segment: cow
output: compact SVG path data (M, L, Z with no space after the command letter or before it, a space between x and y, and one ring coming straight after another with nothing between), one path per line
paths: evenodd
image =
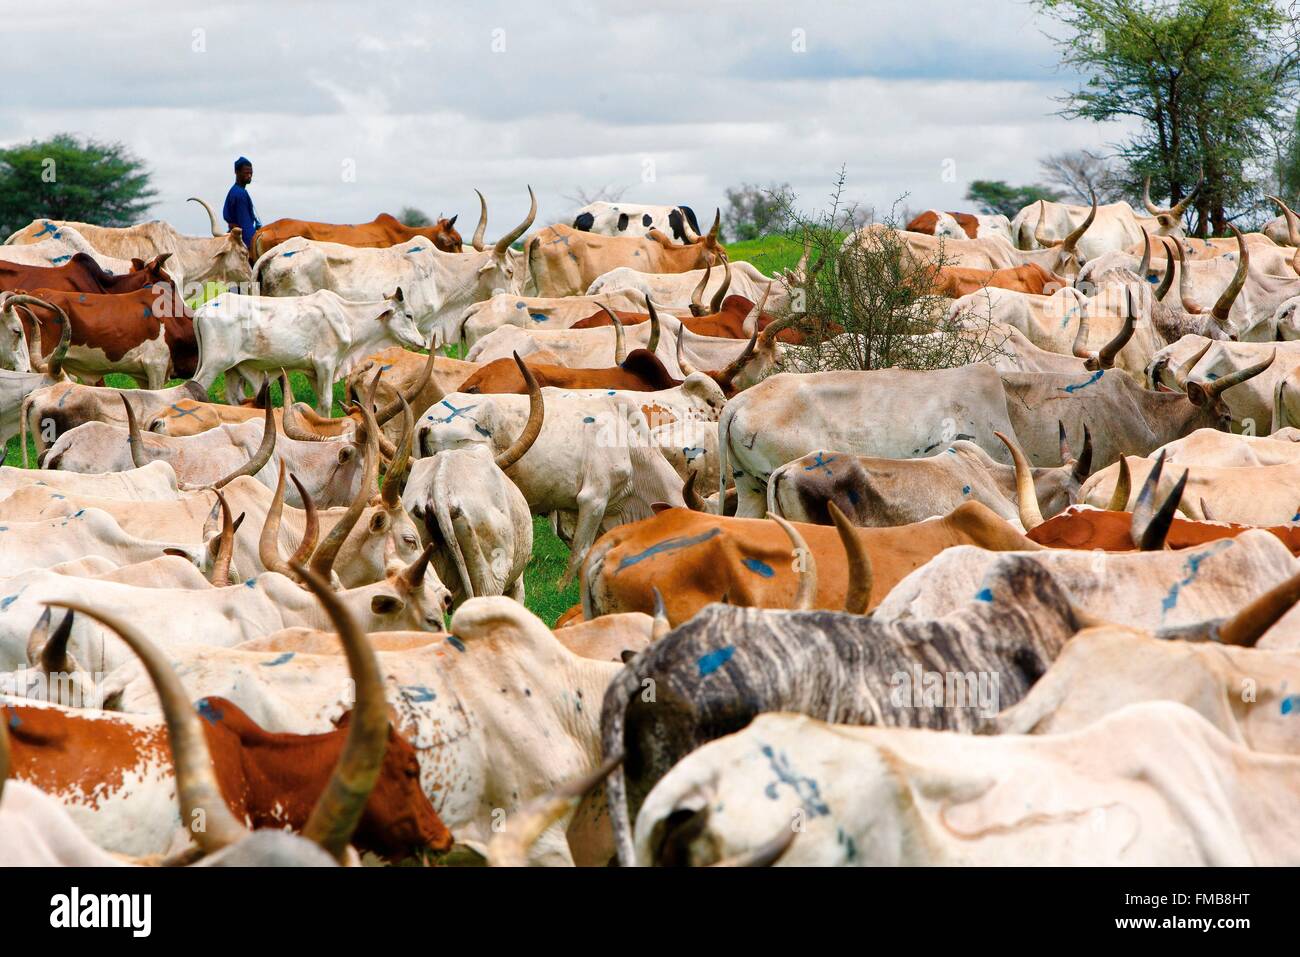
M1300 759L1257 753L1233 741L1186 705L1161 701L1133 705L1068 734L963 736L899 728L845 727L797 714L761 714L749 727L686 756L648 795L626 844L627 863L695 865L755 857L792 866L1270 866L1294 866L1300 859L1300 845L1289 826L1288 803L1300 780Z
M708 604L725 598L736 605L776 608L789 607L797 595L801 562L792 560L789 544L775 522L702 513L686 508L669 508L648 519L608 531L592 547L580 575L583 617L588 620L610 613L655 610L654 588L663 592L668 622L675 625L688 620ZM853 529L846 519L835 527L794 524L810 555L820 558L812 607L841 609L851 597L854 607L871 608L903 577L946 548L959 544L976 544L995 550L1035 550L1038 546L979 502L967 502L941 518L892 528ZM869 553L875 582L862 582L860 574L839 559L844 541Z
M60 381L32 391L23 402L20 425L24 436L23 446L25 455L26 437L29 432L39 455L48 449L58 436L80 424L92 421L108 422L124 427L127 423L120 390L110 387L94 386L68 381ZM132 408L145 422L184 401L208 402L208 394L191 381L179 385L158 390L133 390L131 396Z
M268 734L227 701L204 697L195 709L162 651L141 630L112 614L76 601L59 604L113 630L141 659L156 691L163 718L143 719L24 706L18 722L7 722L22 736L15 766L48 791L58 792L104 845L131 843L136 853L161 854L179 832L187 832L201 852L212 853L249 837L248 824L296 828L340 863L357 859L348 846L355 832L361 845L395 857L450 848L452 838L419 786L419 767L410 743L391 728L376 659L360 628L325 582L307 573L308 583L337 629L355 691L355 706L337 728L310 738ZM285 778L285 753L294 753L294 777ZM99 775L101 787L89 794L80 784ZM101 742L94 750L66 744L80 739ZM171 746L175 771L161 753Z
M617 310L632 310L638 308L644 299L634 290L624 289L592 296L552 297L538 297L501 294L473 304L465 309L457 341L470 348L480 339L501 326L509 325L524 329L564 329L591 315L591 310L601 305Z
M92 260L105 274L122 276L131 273L142 260L134 258L123 259L104 254L93 246L77 231L68 227L57 228L41 240L26 245L0 245L0 262L27 266L56 267L69 263L75 256L82 255ZM178 281L174 268L164 267L162 271L174 280Z
M143 538L126 533L108 512L98 509L79 509L66 517L22 522L6 522L2 531L5 548L0 555L0 578L10 577L32 569L40 568L90 555L100 555L120 565L150 560L164 554L180 556L201 569L204 563L203 551L197 545Z
M928 235L959 239L979 239L993 237L1001 238L1011 243L1010 220L1003 214L981 215L957 212L943 212L930 208L912 218L903 229L908 231L923 233Z
M171 278L163 267L172 254L164 253L147 262L134 259L130 273L118 274L108 272L91 256L85 253L75 253L68 261L56 266L27 265L0 260L0 291L47 289L69 292L104 294L131 292L156 283L170 282Z
M147 261L163 254L172 254L167 269L174 274L178 285L190 295L189 287L201 288L204 283L211 281L239 284L250 282L253 278L249 268L248 254L238 227L226 232L218 230L215 214L203 203L208 212L212 229L212 238L188 236L178 232L170 224L156 220L127 227L107 227L78 222L38 219L14 233L5 242L7 246L37 243L48 237L58 238L70 229L104 255L125 260L138 259Z
M432 349L456 341L465 308L498 293L522 291L525 274L512 257L510 247L531 226L537 211L536 198L529 186L530 211L523 221L488 249L466 253L443 253L423 237L383 249L368 249L295 238L266 251L254 265L254 274L263 295L301 297L326 288L351 301L373 301L390 294L395 287L403 288L422 335L432 338Z
M28 487L42 487L53 493L73 492L125 501L154 501L173 500L181 497L174 471L166 462L158 461L136 470L85 475L60 471L0 466L0 502L7 500L12 494Z
M587 296L612 295L619 292L635 292L638 304L648 295L660 309L676 313L690 311L695 314L691 306L701 307L703 297L715 298L725 286L730 293L757 302L773 282L771 308L775 314L784 314L791 310L792 290L805 283L806 278L797 271L795 277L768 276L750 263L743 261L732 262L727 259L727 269L715 273L709 266L680 273L648 273L629 267L617 267L597 278L585 292Z
M940 266L932 282L932 293L955 299L988 288L998 288L1037 295L1051 294L1054 290L1070 288L1068 280L1051 273L1035 262L1007 269L985 270L945 265Z
M451 394L425 412L418 423L416 446L421 456L482 445L492 450L496 465L521 489L533 514L566 513L574 518L570 557L561 580L566 585L576 574L588 549L602 530L650 516L652 502L682 503L680 478L653 444L639 394L601 390L570 391L539 388L520 358L515 357L529 386L529 396Z
M694 242L700 235L696 215L689 206L664 206L598 201L585 205L576 212L572 225L573 229L604 235L642 237L654 230L670 235L679 243Z
M144 388L161 390L169 376L188 378L194 374L198 357L192 314L170 282L149 285L131 292L100 294L41 289L30 290L30 296L0 298L0 308L9 309L21 303L25 317L33 324L32 335L42 354L56 347L62 335L65 316L71 323L72 343L64 363L66 371L97 382L110 372L129 375Z
M589 294L589 287L602 275L620 266L628 266L646 273L680 273L711 265L720 265L725 252L718 240L720 212L708 233L690 242L677 244L655 229L645 237L600 236L556 224L539 231L527 241L525 252L529 275L538 296L554 297Z
M281 218L262 227L255 232L249 252L250 259L254 261L279 244L296 237L362 248L382 248L400 244L418 237L426 238L439 250L449 253L463 252L463 238L455 229L456 216L438 219L436 223L426 226L409 226L387 213L380 213L370 222L344 225L287 218ZM486 225L486 203L480 192L481 210L480 224L475 234L475 249L482 249L482 233Z
M1088 216L1094 220L1086 236L1080 240L1080 252L1085 262L1108 252L1122 250L1142 242L1143 232L1180 239L1185 235L1180 220L1201 183L1177 204L1168 208L1156 207L1149 197L1149 177L1144 188L1144 204L1151 216L1140 216L1124 201L1098 206L1094 201L1092 207L1041 200L1023 207L1011 220L1010 229L1016 245L1020 250L1030 250L1059 241L1073 231Z
M260 297L225 293L205 303L195 312L195 334L200 350L200 366L192 378L207 391L224 372L227 401L234 406L242 396L242 382L249 382L255 395L261 388L267 371L297 369L307 373L317 392L317 413L328 417L332 407L334 382L377 349L392 345L421 349L428 346L400 285L394 292L374 301L348 301L327 288L302 297Z

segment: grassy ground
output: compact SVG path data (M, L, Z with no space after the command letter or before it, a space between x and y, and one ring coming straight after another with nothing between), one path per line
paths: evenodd
M564 571L570 551L555 535L547 518L534 518L534 546L532 559L525 572L526 606L549 625L580 599L577 582L562 590L556 589L556 583ZM758 240L736 243L727 247L732 260L750 262L769 275L779 269L794 268L802 252L797 244L783 237L766 237ZM290 374L295 397L299 401L315 404L316 394L304 375L295 372ZM13 438L7 445L4 465L22 466L19 439ZM109 375L105 384L122 389L136 388L134 382L125 376ZM344 385L341 381L334 386L333 416L341 416ZM224 402L224 378L219 378L210 391L213 401ZM272 402L278 406L281 401L281 391L277 382L271 386ZM462 350L453 346L446 354L460 358ZM30 465L35 465L35 449L29 442ZM207 299L219 291L215 288L209 291Z

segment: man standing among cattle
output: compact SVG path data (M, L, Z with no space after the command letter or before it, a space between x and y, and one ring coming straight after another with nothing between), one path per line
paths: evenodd
M251 197L245 187L252 181L253 173L251 161L241 155L234 163L235 181L228 192L223 209L223 217L230 229L240 228L245 245L251 249L254 235L261 224L257 218Z

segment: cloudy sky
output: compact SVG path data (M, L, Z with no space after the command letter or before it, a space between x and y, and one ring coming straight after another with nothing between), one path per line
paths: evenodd
M0 145L65 131L124 142L154 170L159 196L153 214L190 233L207 233L205 215L184 197L198 194L220 209L235 156L247 154L256 166L252 192L262 222L285 216L350 223L413 204L431 214L460 212L474 228L477 186L489 197L489 238L519 221L527 207L526 182L539 193L541 224L571 216L575 187L623 186L629 202L688 203L704 218L732 184L789 181L805 207L821 205L841 164L854 200L884 208L905 192L912 207L970 208L962 198L970 179L1036 180L1040 155L1065 149L1106 147L1123 133L1114 127L1060 119L1054 99L1078 80L1061 70L1044 21L1023 0L916 0L644 2L416 3L405 0L193 3L177 0L128 14L118 2L84 2L27 6L5 17L7 95L0 104Z

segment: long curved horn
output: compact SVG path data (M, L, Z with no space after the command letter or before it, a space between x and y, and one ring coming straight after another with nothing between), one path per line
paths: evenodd
M531 371L515 351L513 356L528 388L529 400L529 415L523 430L508 448L495 456L496 466L504 471L513 465L529 450L540 434L545 416L544 403L541 391Z
M1137 316L1132 288L1125 286L1126 304L1126 314L1123 326L1113 339L1107 342L1098 352L1095 359L1097 367L1101 369L1108 369L1113 368L1115 360L1120 352L1127 344L1135 333Z
M265 406L264 429L261 443L249 462L210 486L214 489L220 489L238 477L256 475L270 460L274 451L277 432L273 415L273 409L269 400L269 379L262 387L260 399Z
M396 453L386 472L382 489L382 501L389 510L399 506L404 473L409 463L412 450L414 430L414 419L411 407L403 400L403 430L399 439Z
M228 236L228 232L219 230L217 219L213 210L203 199L196 197L190 197L186 200L198 203L205 209L209 218L212 237L220 237Z
M1181 217L1188 207L1191 201L1200 190L1204 182L1204 173L1202 168L1198 175L1198 181L1183 199L1168 210L1168 214L1176 219Z
M326 436L304 429L299 424L297 414L294 408L295 401L289 376L282 367L280 375L282 388L282 404L281 427L288 438L300 441L310 441L319 442L328 441Z
M174 765L176 790L180 806L180 817L195 842L204 853L211 853L237 842L250 833L235 817L223 799L199 716L191 705L186 690L170 665L168 656L132 625L114 615L103 612L76 601L61 600L46 603L53 606L70 609L97 621L117 634L140 659L154 686L165 720ZM203 827L193 827L201 821Z
M1072 346L1072 354L1077 358L1088 360L1094 358L1094 354L1086 348L1089 329L1089 318L1085 307L1080 310L1078 327Z
M37 361L40 351L39 326L36 331L36 341L38 345L33 360L33 367L52 378L60 378L62 374L62 366L71 343L72 332L70 319L65 311L57 304L23 293L11 293L0 296L0 310L6 310L19 305L42 307L54 314L54 320L60 324L60 340L44 364L44 370L37 368Z
M699 371L685 359L683 352L683 347L684 333L687 327L683 326L679 326L676 342L676 355L677 363L684 378Z
M714 314L720 312L731 282L730 262L729 257L723 256L724 275L724 279L712 297L710 305L710 312Z
M653 602L653 611L652 640L658 641L665 637L671 629L671 625L666 610L662 594L657 586L652 586Z
M705 308L702 303L702 296L711 275L712 263L707 263L700 281L692 292L689 305L689 310L694 317L699 317L707 314Z
M480 201L480 218L472 239L472 247L477 251L483 251L484 247L484 239L487 221L487 208L486 201L483 194L477 189L474 189Z
M577 806L589 792L602 783L623 760L622 750L608 758L592 772L570 781L550 793L534 799L523 806L505 826L492 837L487 849L487 861L492 866L526 866L529 850L547 828Z
M1031 467L1023 452L1015 442L1002 432L994 431L995 436L999 438L1007 448L1013 458L1018 509L1022 524L1027 531L1043 523L1044 519L1041 513L1033 480Z
M224 495L219 490L215 491L222 513L222 525L215 558L213 562L209 580L214 587L224 587L229 584L230 566L233 554L235 528L229 504Z
M1058 418L1058 450L1062 465L1066 465L1074 458L1072 450L1068 442L1066 431L1063 421Z
M1145 207L1152 216L1159 217L1167 212L1155 206L1151 199L1149 191L1150 189L1151 177L1147 176L1144 180L1143 201Z
M1106 508L1110 511L1127 511L1128 500L1131 495L1131 475L1126 456L1121 455L1119 459L1119 473L1114 490Z
M1151 254L1151 244L1150 235L1146 229L1142 226L1141 231L1143 235L1143 250L1139 265L1137 272L1138 277L1144 282L1146 282L1150 268Z
M524 234L532 224L537 214L537 200L532 188L527 186L530 198L530 211L521 224L499 239L493 248L493 256L499 260L504 258L509 247Z
M333 526L313 552L308 565L311 571L329 582L333 564L341 547L359 520L371 497L373 488L377 485L379 452L378 429L371 410L375 389L380 376L376 373L359 404L366 427L363 468L358 490L341 519Z
M1048 241L1042 231L1045 218L1045 200L1040 199L1039 204L1039 217L1035 224L1034 235L1034 239L1041 247L1050 248L1059 245L1061 243Z
M848 582L844 611L853 614L866 614L870 601L873 584L873 572L869 556L854 526L834 501L828 501L828 511L838 533L847 557L848 567Z
M313 841L341 862L381 771L389 735L388 708L378 661L374 651L352 614L334 593L329 583L299 564L294 569L321 603L334 626L345 653L355 695L348 732L337 762L324 791L318 799L302 831L303 836Z
M720 208L715 208L715 219L706 237L706 241L716 243L720 232Z
M1214 319L1222 325L1227 322L1230 310L1245 284L1249 269L1249 256L1248 247L1243 235L1235 225L1229 224L1229 228L1237 239L1239 255L1237 266L1232 279L1217 301L1211 312Z
M52 616L51 609L47 607L30 633L27 648L28 661L47 674L65 674L78 670L74 660L67 652L67 647L71 634L74 617L74 613L70 610L65 613L52 636L49 632Z
M652 353L656 352L660 340L661 326L660 320L655 307L648 293L645 297L649 317L650 329L650 333L646 349Z
M142 436L134 412L125 392L119 392L119 397L124 407L127 420L128 432L128 444L133 465L137 468L144 468L150 461L145 455Z
M1175 270L1174 264L1175 254L1171 247L1171 240L1161 238L1166 250L1166 269L1160 283L1153 294L1155 302L1161 302L1172 286Z
M1208 340L1204 346L1195 353L1175 371L1175 381L1183 384L1185 391L1187 381L1196 365L1201 361L1208 352L1214 346L1214 340Z
M277 483L272 500L265 517L259 540L258 553L262 566L267 570L290 577L294 577L287 563L283 560L279 547L279 536L284 500L284 490L286 474L286 463L281 459L279 466Z
M1095 194L1090 188L1091 207L1087 216L1078 228L1070 232L1060 244L1062 253L1073 253L1078 242L1090 227L1096 218L1098 206Z
M1084 438L1081 452L1072 469L1072 478L1080 484L1090 476L1093 456L1093 445L1089 427L1085 422L1084 427Z
M1218 396L1231 387L1238 385L1266 371L1272 364L1276 357L1276 348L1270 354L1269 358L1249 367L1230 374L1213 381L1200 384L1200 388L1210 397Z
M310 494L294 473L290 473L289 477L298 490L300 497L304 504L305 522L303 535L299 545L289 560L291 564L306 564L313 553L318 543L320 526L316 507Z
M730 387L734 379L755 354L759 334L759 324L756 320L749 340L741 354L734 360L726 365L718 374L718 378L726 383L726 387Z
M815 605L818 577L815 557L800 534L788 521L772 512L768 512L767 517L778 523L791 542L796 562L802 562L798 572L799 577L797 590L791 609L796 610L812 610Z
M1186 261L1183 247L1181 241L1175 240L1174 245L1177 254L1178 264L1180 302L1183 310L1192 314L1201 314L1203 311L1201 307L1193 298L1191 292L1190 281L1186 267Z
M614 355L614 365L619 366L626 360L627 356L625 333L621 319L602 303L597 305L610 318L613 329L615 342Z
M383 426L402 411L403 400L408 404L414 403L419 395L431 382L436 363L436 350L430 349L425 363L417 380L405 390L398 390L398 397L381 410L375 413L376 425ZM445 397L441 390L435 386L435 393L431 397L430 405L436 404Z
M699 512L708 512L707 506L695 488L695 483L699 473L692 470L683 485L682 495L687 508Z
M1143 529L1136 543L1141 551L1155 551L1163 549L1168 532L1179 505L1189 477L1189 471L1185 470L1182 476Z
M1167 530L1168 524L1162 532L1157 528L1158 535L1148 534L1157 516L1155 497L1160 481L1167 453L1162 450L1149 472L1140 492L1131 514L1130 538L1135 546L1143 550L1153 550L1145 547L1143 543L1154 541L1158 536L1160 543L1156 548L1162 547L1164 535Z
M1283 582L1256 598L1217 628L1218 640L1224 644L1248 647L1254 646L1260 638L1300 600L1300 573Z
M1287 225L1288 235L1288 241L1294 246L1300 247L1300 216L1278 197L1271 195L1265 197L1276 204L1280 209Z

